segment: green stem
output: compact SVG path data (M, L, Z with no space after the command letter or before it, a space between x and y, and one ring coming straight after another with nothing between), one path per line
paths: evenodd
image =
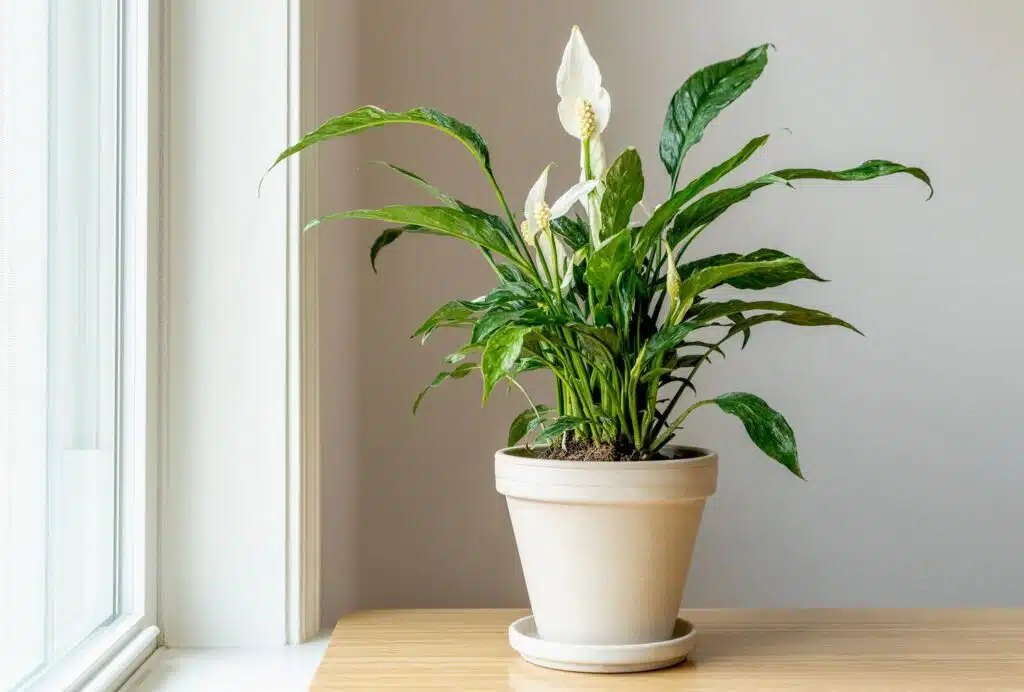
M695 403L685 410L654 443L651 450L652 454L656 453L669 442L677 429L693 411L702 406L709 404L714 403L714 400L703 400Z

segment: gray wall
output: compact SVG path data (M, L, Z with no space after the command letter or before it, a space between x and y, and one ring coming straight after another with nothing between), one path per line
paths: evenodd
M931 172L938 192L931 202L916 181L892 178L865 184L802 183L797 190L769 189L730 211L702 238L701 253L775 246L801 257L833 283L792 285L776 292L779 297L832 310L863 328L868 339L837 330L765 325L746 350L706 371L702 390L710 395L736 389L756 392L785 413L796 431L809 484L798 482L752 447L737 422L703 408L681 438L721 451L720 490L708 507L685 599L692 606L893 606L1024 605L1022 444L1018 433L1024 373L1017 360L1024 327L1017 318L1017 297L1024 293L1024 239L1016 209L1024 180L1021 164L1024 3L916 0L825 3L818 0L686 2L618 2L518 0L514 2L376 0L351 6L350 42L333 47L348 54L357 76L340 78L326 62L324 84L336 113L369 102L396 109L425 104L453 113L485 133L505 192L517 207L543 165L556 159L552 188L563 189L577 176L577 149L557 124L554 76L570 26L579 22L600 65L614 105L606 140L611 153L635 144L647 164L647 206L661 201L667 185L655 149L667 98L691 71L765 41L777 44L766 72L752 90L717 120L687 160L690 172L723 160L754 135L772 133L772 141L734 180L783 166L844 167L872 157L919 163ZM498 396L481 411L478 382L469 379L432 392L416 420L409 415L410 402L460 336L446 333L424 347L407 337L436 306L453 297L473 298L489 287L488 272L473 250L439 238L407 238L382 253L376 277L364 261L374 231L350 225L330 231L346 239L325 250L325 431L338 431L326 441L325 549L338 559L324 575L328 619L346 604L364 607L524 605L525 596L503 500L494 492L491 459L521 401ZM335 181L321 188L324 204L369 206L418 199L417 192L384 171L353 163L382 158L409 167L476 205L493 202L471 156L439 133L401 127L337 147ZM340 506L359 520L344 561L332 535L345 535Z

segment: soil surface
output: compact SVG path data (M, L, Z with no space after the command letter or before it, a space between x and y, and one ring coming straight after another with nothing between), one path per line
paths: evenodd
M587 441L571 438L564 445L556 444L546 448L541 448L534 450L537 456L545 459L579 461L606 461L625 462L642 460L638 451L631 445L620 443L611 444L607 443L597 444ZM699 453L688 450L676 458L688 458L694 456L699 456ZM660 454L652 457L648 460L665 460L666 456Z

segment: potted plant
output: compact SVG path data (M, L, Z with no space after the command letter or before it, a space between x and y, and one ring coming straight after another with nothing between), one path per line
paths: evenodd
M731 157L699 175L683 174L683 160L712 120L751 86L767 65L769 44L697 71L671 96L658 150L669 181L668 199L648 212L643 208L644 174L637 150L629 147L609 162L601 139L610 118L610 96L579 29L573 28L556 75L557 113L564 130L580 142L580 181L549 204L547 166L529 191L521 212L514 213L497 181L486 142L474 128L428 107L393 113L370 105L327 121L277 157L278 162L317 143L385 125L411 123L439 129L462 143L479 163L496 196L498 214L468 206L397 165L390 168L436 196L437 205L343 211L310 221L308 228L334 219L372 219L394 224L377 238L369 251L374 270L378 252L407 233L451 236L475 245L495 275L496 287L481 298L446 302L414 332L425 341L436 329L454 327L471 331L467 343L444 359L448 366L416 397L414 412L428 389L479 371L485 402L496 385L505 381L524 395L527 406L511 423L507 448L495 453L496 487L506 497L534 615L510 627L511 642L529 661L574 670L639 670L668 665L681 659L692 644L692 628L676 618L704 502L716 488L717 454L707 450L670 445L692 411L708 405L738 418L755 446L802 479L793 431L780 413L754 394L736 392L696 399L695 376L732 339L745 347L755 326L772 321L801 326L836 326L857 331L850 323L819 310L777 301L729 297L729 290L758 291L798 280L823 280L799 259L772 248L691 258L690 246L721 214L759 189L806 179L861 181L904 172L932 187L924 170L878 159L838 171L787 167L736 185L714 187L768 142L768 134L753 138ZM531 369L553 373L554 401L542 405L516 378Z

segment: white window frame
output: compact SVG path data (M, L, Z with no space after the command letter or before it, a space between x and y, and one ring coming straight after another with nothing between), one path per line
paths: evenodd
M159 61L161 5L160 0L120 0L121 40L117 48L120 79L118 112L120 137L119 180L109 182L117 186L121 232L118 325L120 388L115 397L120 419L118 440L118 565L117 602L119 615L112 624L98 629L68 654L28 682L27 688L99 692L117 688L158 646L157 620L157 484L163 384L160 316L162 312L160 204L159 117Z

